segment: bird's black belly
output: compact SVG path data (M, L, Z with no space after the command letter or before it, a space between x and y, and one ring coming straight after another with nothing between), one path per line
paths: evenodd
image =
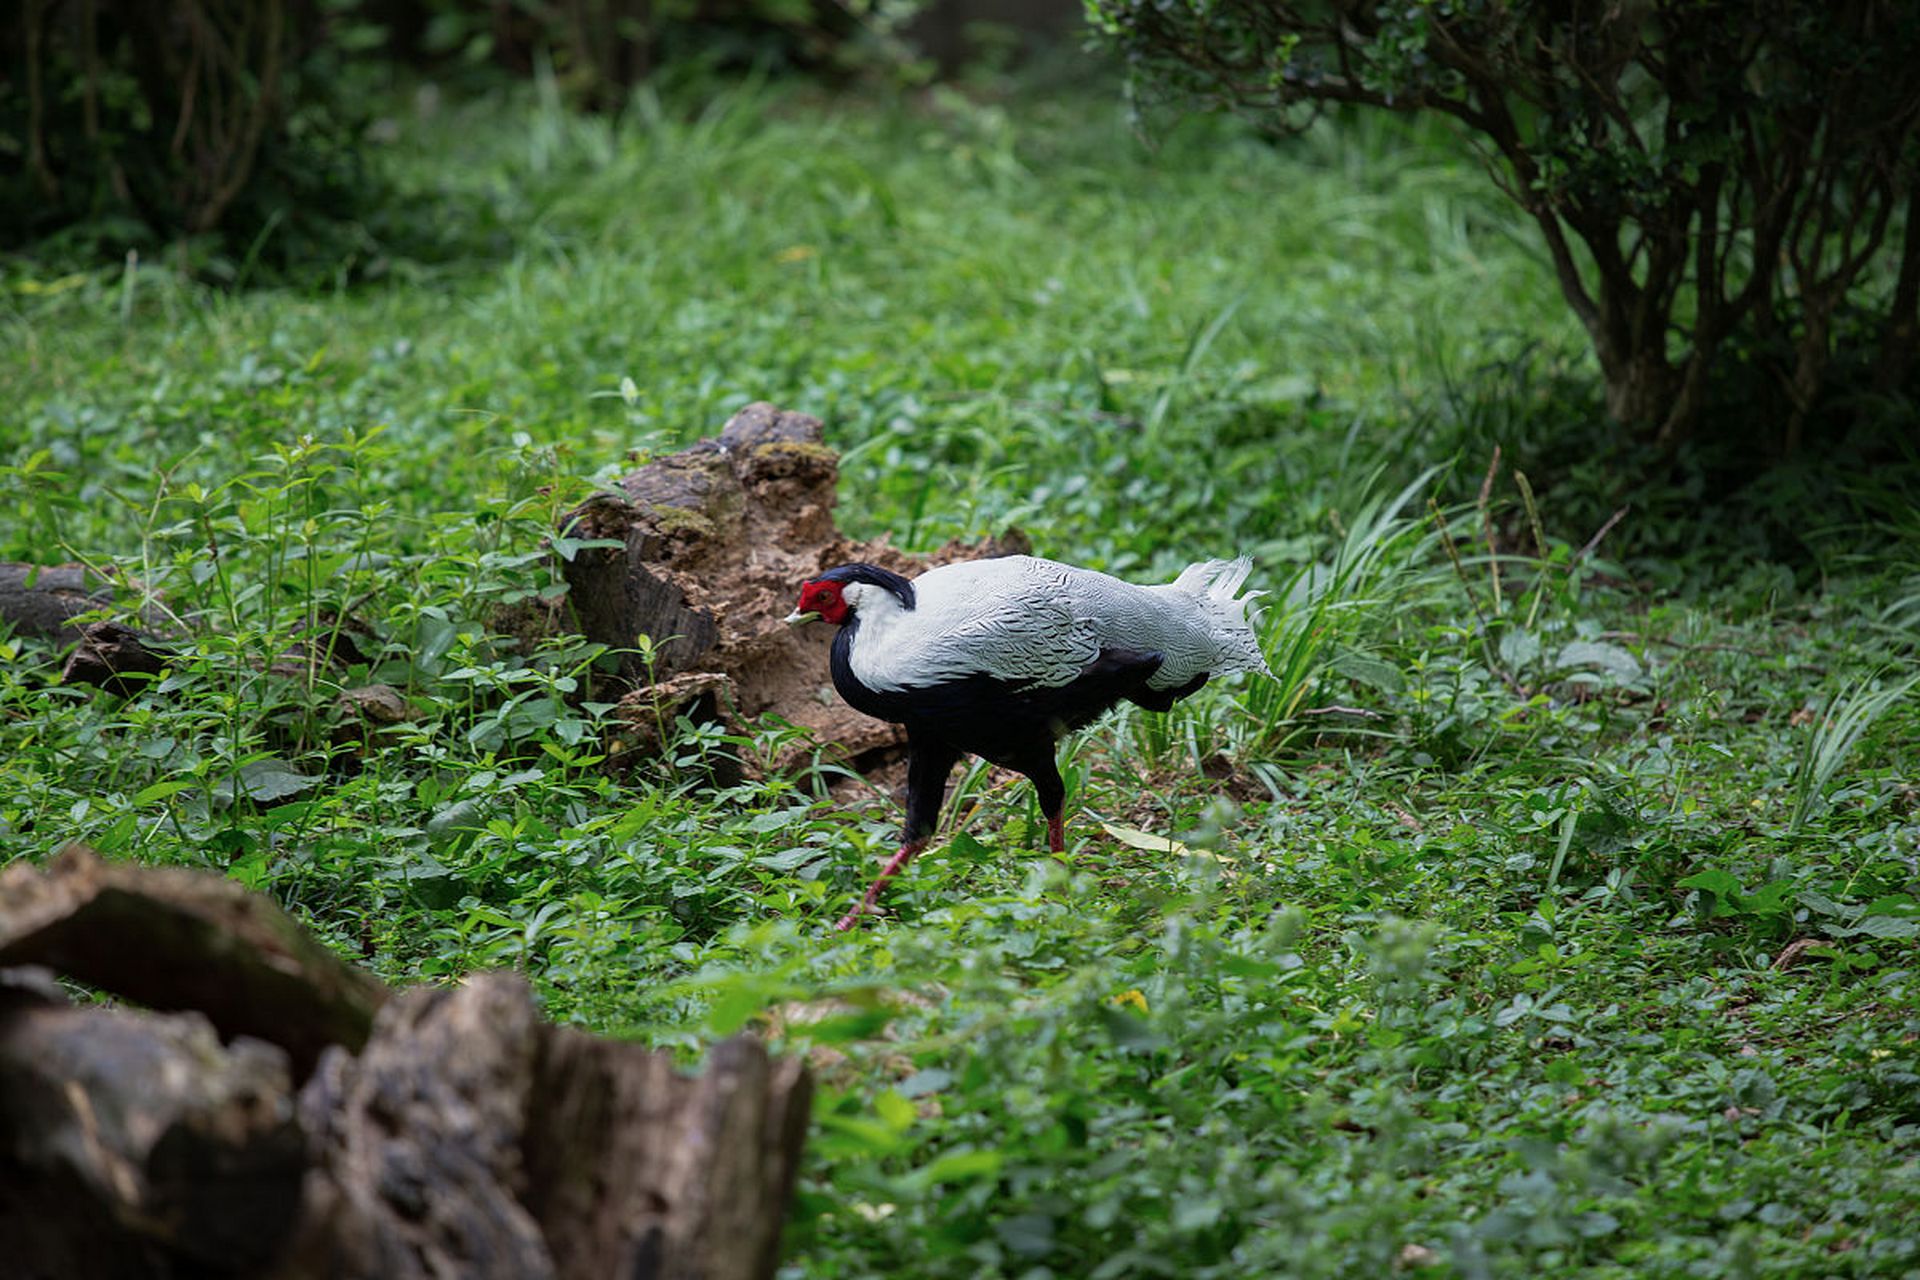
M1151 696L1144 683L1163 663L1162 654L1108 649L1070 684L1050 688L1020 684L981 674L899 691L876 691L858 682L849 663L854 627L847 627L835 638L831 667L835 687L848 704L866 714L907 726L911 738L940 741L995 763L1014 767L1032 758L1034 751L1093 721L1123 699Z

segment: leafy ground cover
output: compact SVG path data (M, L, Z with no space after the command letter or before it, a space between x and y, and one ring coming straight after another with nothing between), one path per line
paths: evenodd
M149 267L59 275L30 260L5 265L0 558L123 564L201 634L155 694L122 701L53 685L50 650L0 639L0 855L37 858L76 838L118 857L215 867L275 894L344 951L398 981L437 981L485 964L523 967L555 1016L685 1049L749 1028L813 1058L824 1088L788 1253L791 1276L1899 1275L1920 1273L1920 1023L1915 994L1920 533L1912 468L1836 480L1811 462L1742 500L1628 480L1598 449L1589 373L1530 240L1441 140L1347 121L1281 147L1202 121L1140 149L1103 90L954 94L876 105L748 85L690 107L644 99L618 123L573 118L539 97L506 105L396 106L387 165L460 256L388 264L383 285L308 292L205 293ZM844 456L843 523L917 546L1020 522L1044 553L1142 577L1232 549L1261 558L1275 683L1206 690L1167 718L1124 712L1072 744L1068 779L1082 805L1065 858L1044 857L1030 794L975 769L960 782L959 827L893 887L895 919L846 937L829 931L897 830L890 798L829 799L835 766L717 791L700 783L705 756L769 757L793 737L776 723L738 740L684 725L670 765L614 778L601 765L602 706L578 698L593 650L490 633L490 610L556 590L544 540L554 515L639 453L679 446L759 397L820 414ZM416 718L377 741L338 733L332 685L378 679L404 689ZM350 615L376 626L345 677L271 660Z

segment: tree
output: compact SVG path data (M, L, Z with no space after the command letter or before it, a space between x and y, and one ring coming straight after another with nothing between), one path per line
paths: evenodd
M1536 221L1561 291L1592 339L1613 418L1668 447L1695 433L1723 356L1737 344L1765 366L1785 395L1784 448L1797 448L1856 314L1866 313L1858 338L1873 348L1875 389L1889 392L1905 382L1920 334L1920 222L1910 211L1920 140L1920 7L1902 0L1363 0L1087 0L1094 28L1126 54L1135 84L1249 114L1267 128L1299 129L1330 103L1450 116L1469 136L1498 186Z

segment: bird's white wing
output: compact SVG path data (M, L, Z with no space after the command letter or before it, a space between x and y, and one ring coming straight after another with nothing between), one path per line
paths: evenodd
M1097 620L1079 609L1068 576L1081 571L1032 557L1007 557L943 566L914 579L916 606L910 611L888 608L863 609L850 658L856 677L870 688L890 691L928 686L972 675L986 675L1011 682L1052 687L1068 683L1098 657L1101 647Z
M1192 566L1174 583L1143 588L1106 574L1033 557L1017 556L942 566L914 579L916 607L906 611L883 592L870 593L850 655L856 677L869 688L894 692L982 674L1020 684L1058 687L1074 681L1108 648L1159 652L1165 661L1148 683L1151 688L1174 688L1201 674L1266 670L1245 614L1249 597L1234 598L1249 566L1245 561L1212 561Z
M955 596L956 606L946 613L932 646L943 664L1015 683L1054 687L1075 680L1100 654L1100 618L1084 608L1071 577L1082 571L1033 557L1017 557L1007 570L991 575L1004 590L996 592L965 592Z

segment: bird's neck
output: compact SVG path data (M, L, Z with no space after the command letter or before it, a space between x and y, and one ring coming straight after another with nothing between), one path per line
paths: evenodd
M916 616L889 592L876 588L865 592L844 630L849 674L863 686L878 691L892 690L915 683L913 669L919 652L911 634Z

